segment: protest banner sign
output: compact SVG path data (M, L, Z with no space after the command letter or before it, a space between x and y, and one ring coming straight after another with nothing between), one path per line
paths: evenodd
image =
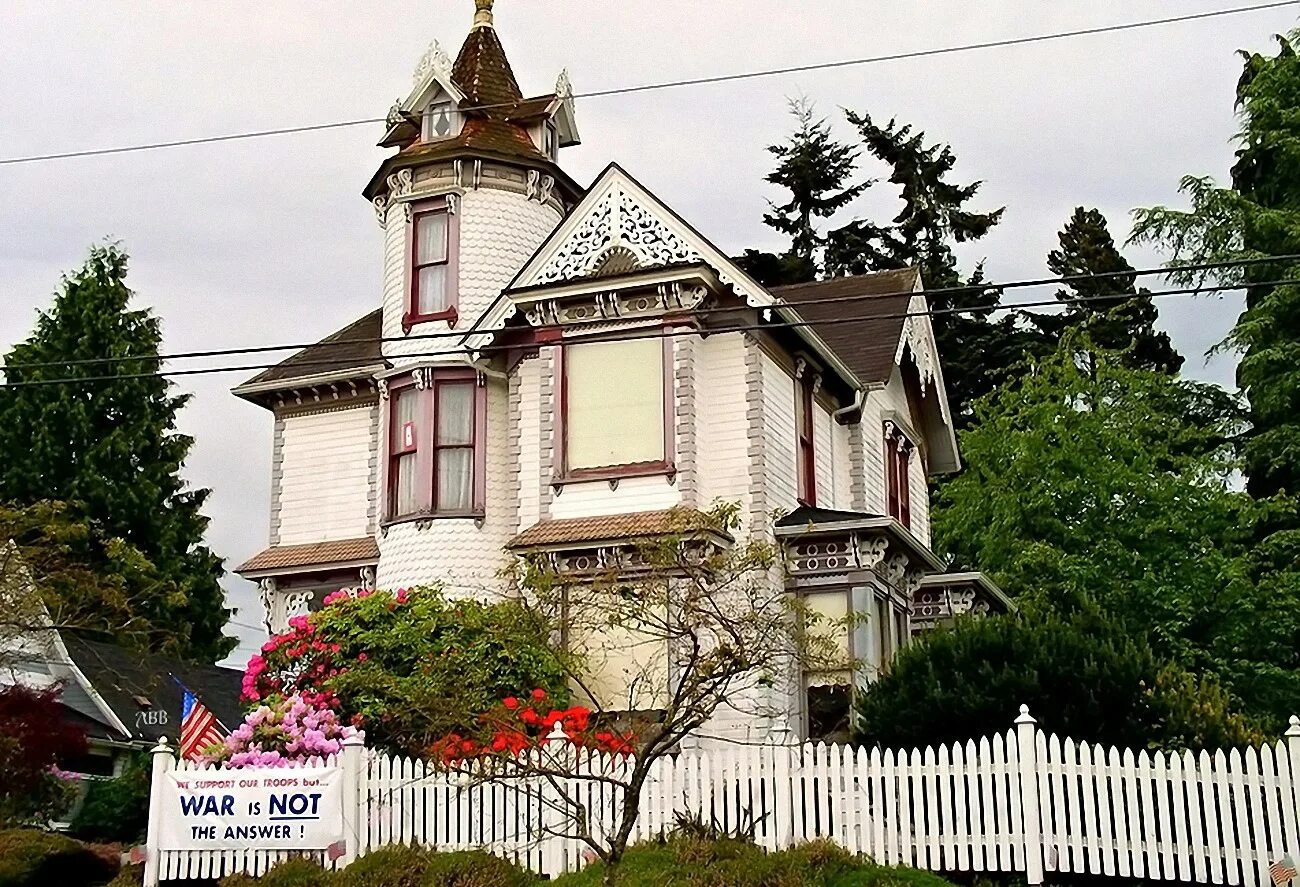
M163 783L162 808L159 850L205 850L264 849L325 850L343 837L342 796L342 771L336 767L167 772Z

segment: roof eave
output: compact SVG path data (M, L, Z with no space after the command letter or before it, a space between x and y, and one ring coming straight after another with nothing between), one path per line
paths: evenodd
M354 368L267 381L259 383L249 381L231 389L231 393L240 398L256 403L258 396L303 388L364 379L371 379L388 368L388 363L362 365Z

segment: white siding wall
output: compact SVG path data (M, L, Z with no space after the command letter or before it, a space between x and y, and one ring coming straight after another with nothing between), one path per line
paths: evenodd
M518 386L518 407L519 425L517 429L508 429L507 433L517 437L520 457L514 472L514 494L518 503L517 532L530 527L541 519L541 492L542 488L540 443L541 399L541 374L545 365L538 359L529 359L519 364L515 371L514 384Z
M566 484L551 505L551 517L555 519L589 516L600 516L668 509L680 505L681 499L679 488L663 476L621 478L616 490L611 490L609 482L603 480Z
M833 441L833 422L829 412L819 404L814 405L814 442L816 502L819 507L828 508L838 508L839 492L836 487L834 466L835 460L839 455L834 452Z
M455 329L465 331L484 312L561 219L552 207L527 199L524 195L495 189L484 188L462 193L456 213L460 227L459 278L459 321ZM406 223L402 208L398 206L389 211L385 228L383 333L386 338L402 336L401 322L405 307L406 287ZM460 346L456 337L387 342L383 352L390 357L456 350ZM447 324L434 322L412 330L412 334L446 332Z
M716 502L739 502L743 513L748 515L750 504L751 467L748 454L747 412L744 341L741 335L718 335L696 345L697 479L700 506L706 508Z
M359 537L367 535L373 414L370 403L355 407L284 417L282 463L275 494L279 503L279 545L290 545Z
M765 425L766 479L769 510L793 511L798 507L797 494L794 383L792 376L771 357L763 354L763 405Z
M851 435L856 433L856 426L840 424L831 418L831 454L834 496L834 503L827 506L840 510L853 510L852 493L852 468Z
M900 373L896 368L887 386L883 389L872 391L866 398L861 426L863 439L866 473L867 511L886 514L886 500L883 434L883 424L889 414L906 417L906 421L919 434L920 418L911 415ZM912 532L927 544L930 540L928 482L921 458L917 455L912 458L909 474Z
M377 579L378 587L391 589L441 582L454 594L464 596L482 596L496 593L501 587L496 574L506 561L504 547L515 529L515 502L510 498L514 488L508 463L506 387L502 381L488 378L486 513L481 528L471 519L446 519L392 524L378 539L381 554Z

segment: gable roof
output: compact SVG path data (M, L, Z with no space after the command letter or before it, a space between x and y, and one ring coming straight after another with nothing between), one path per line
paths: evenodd
M894 368L909 304L919 283L919 274L913 267L897 270L776 287L770 290L773 295L791 304L819 336L848 366L863 384L886 384ZM845 318L861 318L846 323Z
M233 389L235 394L246 397L257 392L291 387L294 382L303 382L324 377L344 378L387 365L382 352L382 309L377 309L256 375Z
M232 571L241 575L282 571L288 572L313 567L377 562L380 552L373 536L363 537L297 545L273 546L260 552Z
M238 670L209 665L187 663L146 653L135 652L114 644L90 640L69 632L62 632L62 637L70 658L106 704L131 733L131 740L155 741L165 735L174 740L178 737L183 692L170 675L177 677L228 727L233 729L243 718L240 700L242 673ZM166 711L166 724L147 724L136 714L145 711Z

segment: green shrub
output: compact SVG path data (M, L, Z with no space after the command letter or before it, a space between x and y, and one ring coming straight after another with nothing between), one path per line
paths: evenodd
M63 835L26 829L0 831L0 887L51 887L55 885L89 885L105 883L116 874L117 866L110 859L81 843Z
M305 859L290 859L277 864L259 878L254 878L248 875L238 874L224 878L220 883L222 887L324 887L335 884L336 875L326 871L319 865L313 861Z
M817 841L773 854L747 841L729 838L715 840L675 837L663 841L631 848L620 865L615 882L618 887L776 887L951 887L950 883L935 874L912 869L881 866L856 858L832 842ZM597 887L603 883L604 865L597 863L580 872L558 878L556 887Z
M143 880L143 868L140 866L129 865L123 866L117 875L106 887L141 887Z
M1231 707L1227 696L1208 678L1198 679L1158 659L1146 643L1083 607L1070 616L1051 615L1036 619L1013 615L960 620L955 626L926 633L897 654L889 672L859 695L857 741L889 748L920 747L969 739L1010 730L1021 704L1026 704L1042 729L1057 736L1134 748L1228 747L1258 742L1260 733Z
M83 840L130 844L140 842L146 832L150 774L146 756L138 755L131 758L120 776L111 780L87 780L86 796L69 829L70 835Z
M534 876L501 858L482 851L438 853L422 848L394 846L381 849L362 857L336 876L330 887L530 887L538 882Z

